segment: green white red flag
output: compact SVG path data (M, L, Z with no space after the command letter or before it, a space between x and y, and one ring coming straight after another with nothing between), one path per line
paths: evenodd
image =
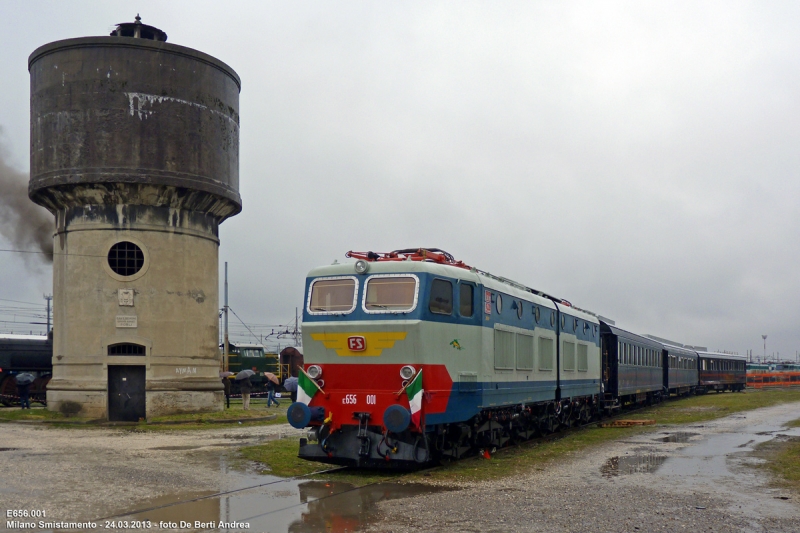
M320 390L318 386L306 373L304 369L300 368L300 372L298 376L298 380L297 401L308 405L311 401L316 393Z
M406 392L408 396L410 410L412 423L418 428L420 428L423 392L422 368L420 370L410 384L406 388Z

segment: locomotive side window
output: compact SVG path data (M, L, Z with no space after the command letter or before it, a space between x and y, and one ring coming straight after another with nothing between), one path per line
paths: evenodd
M553 362L554 342L552 339L540 337L538 340L539 358L539 371L549 371L553 370Z
M313 315L328 314L346 314L355 310L357 290L357 280L353 277L339 277L337 278L319 278L312 281L308 303L308 312Z
M564 371L575 371L575 343L571 342L563 342L563 351L564 355L563 360L563 367Z
M588 372L588 345L582 344L578 344L577 351L577 370L580 372Z
M363 307L367 313L396 313L409 312L416 307L418 295L418 281L415 276L407 275L376 275L368 278L365 284Z
M516 333L516 355L517 359L516 366L518 370L533 370L534 358L534 336L522 333Z
M429 308L432 313L448 315L452 314L453 306L453 287L450 281L439 279L435 279L432 284L430 293Z
M469 317L473 316L474 310L474 305L473 301L474 297L474 286L467 283L462 283L460 286L460 303L459 307L460 315L464 317Z
M513 370L515 357L515 333L501 330L495 330L494 342L495 360L494 369Z

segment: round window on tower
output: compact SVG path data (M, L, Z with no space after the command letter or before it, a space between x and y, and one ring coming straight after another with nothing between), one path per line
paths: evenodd
M126 241L116 242L109 250L108 255L108 265L115 274L122 276L131 276L136 274L144 267L144 254L141 248L132 242Z

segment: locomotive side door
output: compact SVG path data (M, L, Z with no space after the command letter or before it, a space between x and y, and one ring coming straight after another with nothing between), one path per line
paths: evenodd
M108 365L108 421L136 421L146 417L145 374L145 365Z

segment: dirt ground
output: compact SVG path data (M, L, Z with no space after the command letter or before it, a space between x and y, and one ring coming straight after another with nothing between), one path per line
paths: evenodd
M7 423L0 425L0 459L4 467L0 471L0 498L3 509L38 509L47 511L47 518L75 521L98 519L130 508L140 501L151 501L159 496L187 492L215 492L225 485L225 468L220 468L220 458L234 447L257 444L284 434L297 434L296 430L287 425L260 426L232 425L207 430L143 432L120 429L53 428L41 425ZM0 524L0 530L6 525L4 519Z
M437 493L414 499L385 501L378 504L383 518L370 526L369 531L398 533L418 531L501 533L518 532L680 532L800 532L800 495L788 493L772 483L765 469L753 468L761 461L751 455L753 445L786 431L781 424L800 417L800 404L793 403L742 413L702 424L658 429L634 438L612 442L592 451L513 478L464 486L458 491Z
M613 442L587 453L568 457L543 468L501 480L460 486L457 490L380 501L360 524L351 523L341 532L361 528L371 532L441 531L446 532L616 532L661 531L800 532L800 498L772 485L765 469L752 467L761 460L750 453L754 445L786 431L780 424L800 416L800 404L785 404L690 426L658 428L633 438ZM239 446L257 444L284 434L301 435L287 425L259 426L235 425L209 429L144 432L121 429L54 428L40 425L5 423L0 426L0 509L45 509L48 518L76 521L96 519L131 510L162 495L214 493L232 482L232 450ZM329 531L339 531L326 520L311 517L305 530L280 525L281 530L311 531L315 523ZM271 494L251 495L256 507ZM278 529L259 526L255 531Z

